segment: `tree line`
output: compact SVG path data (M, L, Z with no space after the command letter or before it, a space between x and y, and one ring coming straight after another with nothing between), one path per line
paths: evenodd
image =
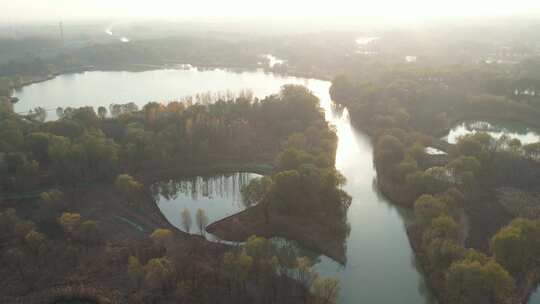
M98 113L91 107L61 109L61 118L55 121L42 122L5 111L0 112L0 149L2 153L0 185L4 193L27 191L49 184L66 185L105 179L112 180L121 172L136 174L150 170L155 171L174 168L182 169L191 166L242 161L270 160L279 150L277 143L285 141L290 134L302 132L312 125L311 131L316 133L317 127L324 119L321 110L315 106L316 98L304 88L296 86L285 86L280 93L260 100L246 94L228 99L220 99L210 104L204 104L187 102L149 103L139 110L135 105L122 107L111 116L105 115L106 109L98 109ZM321 162L331 163L333 155L325 155L323 150L314 152ZM119 108L116 104L110 108Z

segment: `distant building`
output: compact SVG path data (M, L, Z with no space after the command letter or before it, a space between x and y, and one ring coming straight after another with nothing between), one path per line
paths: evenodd
M417 56L406 56L405 59L406 62L411 63L417 62L418 59Z

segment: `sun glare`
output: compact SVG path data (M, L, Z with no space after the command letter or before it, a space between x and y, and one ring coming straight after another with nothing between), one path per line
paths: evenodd
M540 8L540 2L532 0L498 1L479 0L475 1L458 0L454 1L439 1L417 0L406 1L392 0L366 1L341 0L331 1L318 1L298 0L294 1L278 0L270 2L239 0L223 1L204 0L188 3L170 0L143 1L139 0L122 0L114 1L96 0L92 1L72 0L60 0L42 1L20 0L16 1L0 0L0 5L3 9L3 17L9 22L32 20L61 19L65 20L87 18L143 18L148 19L163 18L175 20L237 21L242 20L264 19L315 22L321 22L339 24L379 24L414 23L453 18L494 17L524 15Z

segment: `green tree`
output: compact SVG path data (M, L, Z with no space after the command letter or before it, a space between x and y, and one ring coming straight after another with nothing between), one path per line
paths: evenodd
M265 176L264 177L256 178L250 181L250 183L244 187L243 187L241 191L244 203L248 207L262 203L267 196L273 186L273 182L271 177Z
M492 251L496 260L504 266L511 272L515 274L520 274L526 270L536 266L536 258L540 252L540 226L539 222L520 218L514 220L508 225L499 230L492 238L490 243Z
M421 225L425 226L431 224L432 220L447 213L447 209L446 205L442 201L431 195L425 194L418 198L415 202L414 207L414 212L417 220Z
M508 298L513 295L515 286L514 280L508 272L499 264L493 260L489 259L485 262L475 260L467 259L455 262L450 267L446 275L446 289L448 293L448 299L450 303L463 304L494 303L505 303Z
M104 120L107 116L107 108L106 108L102 106L101 105L98 109L98 115L101 120Z
M115 183L116 188L123 196L129 200L134 200L141 192L143 188L142 184L137 181L131 176L127 174L122 174L117 176Z
M433 239L428 245L426 251L427 251L427 255L431 265L438 271L445 271L453 262L461 259L465 256L466 250L462 246L458 245L455 241L447 239Z
M78 239L84 244L88 247L90 246L99 244L102 240L102 236L101 232L99 228L99 223L91 220L87 220L82 223L79 227L77 231Z
M450 217L445 215L441 215L431 221L429 228L424 232L424 237L425 243L429 243L431 240L438 239L445 239L454 241L458 241L459 235L459 231L458 224Z
M400 163L403 159L405 155L405 147L401 141L395 137L390 135L384 135L379 138L375 147L375 162L378 168L382 170L383 173L391 173L394 168L396 164Z
M397 170L402 180L406 180L407 176L414 173L418 171L418 164L413 158L407 157L397 165Z

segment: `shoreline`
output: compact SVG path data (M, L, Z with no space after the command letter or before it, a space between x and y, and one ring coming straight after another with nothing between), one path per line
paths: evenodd
M26 76L31 79L14 86L11 89L18 90L30 85L47 81L56 78L57 76L90 72L112 72L116 71L137 72L142 72L167 69L176 70L186 70L195 69L204 71L205 70L211 70L222 69L241 72L254 71L260 70L265 73L272 74L284 77L293 77L319 80L324 81L331 81L330 77L308 72L295 71L282 73L273 71L267 67L259 66L225 65L202 64L190 65L190 68L180 67L186 63L165 63L161 64L151 63L129 63L131 64L108 65L90 65L75 67L71 69L56 72L45 75Z
M260 71L266 74L272 74L281 77L291 77L324 81L331 82L331 77L327 76L319 75L315 73L292 71L294 72L281 73L273 71L267 67L255 66L225 65L207 65L205 64L191 65L191 68L184 68L180 67L184 63L165 63L161 64L149 63L133 63L129 64L111 65L108 66L92 65L76 67L72 69L51 73L47 75L31 76L26 76L31 78L11 88L11 94L7 96L7 101L12 112L22 115L26 114L26 112L15 112L15 105L23 100L12 101L17 97L14 97L15 92L25 87L55 79L56 77L64 75L77 74L89 72L106 72L125 71L134 73L161 70L183 70L196 69L199 71L203 71L223 69L228 71L240 73L245 72L255 72Z
M344 240L335 240L324 231L324 227L319 222L315 223L311 220L300 219L292 217L275 214L270 214L268 222L266 222L260 206L255 206L246 209L240 212L214 222L207 226L207 232L211 233L226 241L241 242L253 235L262 236L266 238L279 237L292 241L296 241L306 248L316 253L324 255L343 265L347 262Z
M444 289L442 286L443 282L441 277L436 275L436 273L430 270L431 266L426 260L427 253L422 247L422 242L421 238L418 234L417 228L413 225L405 225L405 230L410 244L415 256L418 261L419 270L424 277L426 284L435 297L439 300L441 304L448 303L441 298L441 293ZM409 209L413 209L416 198L422 194L413 194L405 187L378 173L376 182L377 188L391 203ZM535 271L525 274L523 278L516 279L516 295L520 300L524 304L528 303L534 292L540 288L540 272ZM476 247L465 247L466 239L462 239L462 245L467 249Z
M142 173L148 177L143 177L145 183L154 181L197 175L202 172L212 174L236 172L248 172L266 174L272 170L257 168L257 164L241 166L241 171L234 165L228 166L223 164L213 167L204 167L190 168L183 172L178 169L169 169L156 172ZM316 251L322 253L343 264L346 262L346 257L339 257L339 253L332 253L330 249L316 248L316 241L314 246L305 245L310 241L295 239L294 237L281 235L280 229L287 230L285 224L294 221L289 219L270 225L263 225L260 223L244 223L248 229L250 224L253 231L251 234L255 234L267 237L270 236L278 236L297 241L303 245ZM377 173L377 187L380 192L387 197L391 203L409 208L412 207L409 200L398 190L394 191L390 188L393 182L386 182L386 179ZM82 69L77 71L61 72L48 75L40 79L34 79L23 84L20 88L53 79L58 76L68 74L81 73L95 71L126 71L125 67L119 66L116 69L111 67L103 69L96 66L91 69ZM502 118L496 115L481 115L471 114L456 118L451 125L455 125L472 118L481 119L486 118L496 120L519 121L520 119L530 124L528 119L516 117L510 118L506 116ZM221 237L219 232L217 233L210 231L213 229L219 229L220 225L231 221L235 224L234 219L246 214L251 214L256 207L252 207L223 219L210 224L207 229L210 232ZM140 69L127 69L127 71L140 72L164 69L179 69L165 65L151 65L141 64ZM423 254L422 250L418 248L418 244L414 244L414 237L407 226L406 232L410 243L416 256L421 258ZM152 213L157 212L164 222L169 224L168 227L177 231L181 231L169 223L154 202L155 209ZM529 298L536 288L532 282L529 286L525 286L525 298ZM438 284L430 281L435 280L430 273L422 271L422 273L429 285L434 284ZM208 66L209 69L219 69L221 68L230 69L235 67L224 67ZM436 131L434 133L443 132L448 133L450 128ZM373 139L372 131L366 130L366 134ZM432 292L437 293L437 289L429 287ZM289 74L283 76L304 77ZM308 237L311 236L307 234L296 238ZM540 125L540 123L536 122L532 125ZM262 170L258 172L253 172L253 170ZM250 70L243 67L242 70ZM271 71L264 71L269 73L274 73ZM311 230L311 234L317 234ZM202 65L197 68L204 68ZM420 267L425 268L421 264Z

